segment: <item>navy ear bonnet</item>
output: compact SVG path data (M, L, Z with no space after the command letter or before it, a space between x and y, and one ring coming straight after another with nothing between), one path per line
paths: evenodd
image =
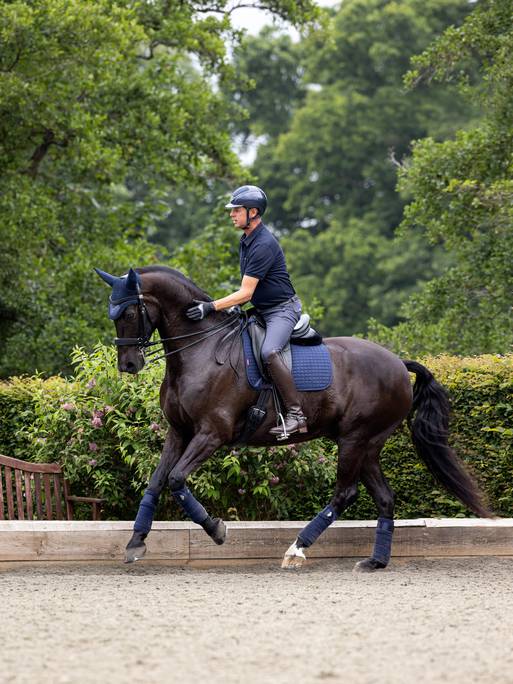
M109 301L108 311L110 320L117 320L128 306L139 302L140 288L141 283L140 276L131 267L128 273L120 277L113 276L99 269L94 268L98 275L108 284L112 287L112 292Z

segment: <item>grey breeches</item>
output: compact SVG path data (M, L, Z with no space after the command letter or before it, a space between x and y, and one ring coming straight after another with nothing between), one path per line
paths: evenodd
M289 341L292 332L301 315L301 301L296 295L286 302L270 309L258 311L266 323L266 336L262 347L261 354L262 360L266 363L270 354L276 351L281 351Z

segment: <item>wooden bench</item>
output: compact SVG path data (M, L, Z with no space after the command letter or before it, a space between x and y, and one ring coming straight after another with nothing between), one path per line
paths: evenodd
M57 463L35 463L27 462L0 454L0 520L73 520L75 503L83 503L92 505L92 520L100 520L101 505L106 500L99 498L72 496L69 492L69 486L63 475L61 465Z

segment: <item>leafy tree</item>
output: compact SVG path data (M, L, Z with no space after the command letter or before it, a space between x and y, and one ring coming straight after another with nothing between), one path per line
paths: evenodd
M146 0L136 3L126 0L68 1L64 0L18 1L0 3L0 241L1 373L63 370L68 350L74 341L88 346L111 332L110 323L95 316L93 302L103 302L104 290L89 277L94 264L114 271L161 258L164 254L144 239L156 222L168 214L167 192L178 185L193 187L216 178L228 178L241 173L226 130L233 110L213 84L232 79L233 71L227 60L226 45L236 37L229 20L230 9L225 2ZM301 24L314 16L310 1L270 0L261 6Z
M410 0L406 2L383 2L379 0L347 0L319 31L312 32L302 47L303 88L308 93L298 101L287 128L259 148L253 171L270 195L269 220L277 231L288 236L284 242L293 279L306 303L318 296L325 312L320 325L326 334L365 333L369 316L389 325L398 321L398 307L422 283L439 274L443 260L419 230L400 246L394 242L395 230L401 221L405 199L396 192L397 167L410 153L410 142L427 134L440 141L477 116L479 111L442 84L434 88L423 86L408 92L402 82L411 57L429 44L448 24L461 21L471 9L467 0Z
M234 52L233 65L238 78L231 96L241 107L245 115L243 119L233 121L234 132L242 135L244 139L257 137L274 138L287 129L294 111L303 102L306 92L304 80L304 41L294 43L289 35L281 32L274 26L266 26L260 32L257 39L249 36L244 38Z
M269 216L278 230L288 232L297 227L307 227L313 234L325 229L335 214L342 220L372 211L385 221L390 235L401 219L403 203L395 191L396 167L390 159L400 159L409 152L411 140L430 134L442 138L471 116L467 103L440 87L436 89L420 88L413 92L405 91L402 80L411 57L422 50L448 25L463 18L470 11L467 0L414 0L384 3L380 0L351 0L343 3L331 22L322 29L311 34L305 47L305 83L309 91L303 105L296 109L289 128L260 149L254 168L262 183L273 188L273 201Z
M313 304L321 304L320 328L324 334L337 335L349 335L355 332L366 331L369 318L395 322L401 302L416 289L418 281L433 273L433 255L420 235L413 235L405 248L399 249L396 243L381 233L379 221L369 216L363 219L350 218L341 230L340 224L335 222L327 229L314 236L305 229L296 230L292 236L282 239L290 270L294 275L294 284L309 312ZM414 265L419 269L417 275L413 274Z
M513 287L513 263L510 255L513 233L513 181L511 161L513 157L513 6L504 0L479 3L460 29L449 29L415 61L406 81L413 88L426 81L447 81L459 84L459 88L471 101L480 100L484 113L483 121L471 129L459 131L453 139L440 143L430 137L415 144L412 162L401 170L400 188L414 197L406 209L402 229L405 235L421 228L433 242L442 244L454 262L442 276L429 282L423 290L406 304L403 311L406 322L389 331L375 324L373 332L376 338L409 353L450 351L457 354L502 353L510 350L513 339L513 315L511 306ZM477 58L480 63L480 79L475 79L469 67Z

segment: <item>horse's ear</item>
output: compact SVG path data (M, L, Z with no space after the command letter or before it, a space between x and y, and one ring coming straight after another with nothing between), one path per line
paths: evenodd
M109 274L97 268L93 268L96 272L106 283L112 287L114 284L118 279L117 277Z
M127 275L127 288L135 290L137 289L137 275L134 269L130 268Z

